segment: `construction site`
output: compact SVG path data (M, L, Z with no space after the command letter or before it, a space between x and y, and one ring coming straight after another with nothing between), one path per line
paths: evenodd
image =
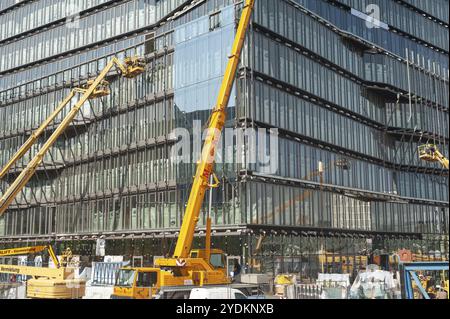
M0 299L449 299L449 0L6 0L0 2Z

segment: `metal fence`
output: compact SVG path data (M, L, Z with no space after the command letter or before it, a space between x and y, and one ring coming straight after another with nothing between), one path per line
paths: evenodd
M0 283L0 299L24 299L25 297L25 293L26 289L25 288L24 283Z
M91 264L93 268L92 275L92 286L109 286L114 285L117 272L121 268L123 264L120 262L95 262Z
M323 293L323 287L322 285L312 284L296 284L295 287L295 291L296 299L321 299L322 291Z

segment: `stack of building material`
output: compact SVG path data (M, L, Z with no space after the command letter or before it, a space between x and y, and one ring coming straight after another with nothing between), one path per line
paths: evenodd
M397 295L396 290L398 289L397 284L393 277L393 274L390 272L376 269L376 270L370 268L365 271L361 271L356 278L350 290L350 297L353 299L389 299L393 298Z
M269 276L265 274L242 274L241 277L241 281L242 283L251 284L257 284L259 285L268 284L270 280Z
M347 299L350 286L350 278L349 274L319 274L318 277L317 284L321 286L322 290L321 297L320 299Z
M295 291L296 275L283 274L282 275L278 275L275 279L275 296L282 299L295 299Z
M15 283L0 283L0 299L25 299L26 297L26 284L22 282L17 282Z
M320 299L323 294L323 286L321 285L309 283L307 284L298 284L295 286L296 294L296 299Z

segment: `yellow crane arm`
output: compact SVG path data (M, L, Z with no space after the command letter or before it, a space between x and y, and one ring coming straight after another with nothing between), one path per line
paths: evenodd
M101 72L95 80L88 82L88 87L84 89L75 89L75 92L83 93L80 99L65 117L47 141L31 161L5 192L0 200L0 216L3 214L17 195L31 178L42 161L46 153L73 120L76 115L85 102L90 98L103 95L107 91L96 92L97 88L105 85L105 78L114 66L118 67L124 77L130 78L142 73L144 69L142 60L136 57L132 58L127 58L123 65L114 57ZM31 146L35 142L37 138L48 125L56 116L63 107L70 101L69 97L73 97L74 91L72 91L66 99L61 103L59 108L43 123L35 136L30 138L29 142L25 143L22 147L4 169L5 173L10 168L12 164L20 158Z
M0 250L0 257L18 255L34 254L39 253L45 250L47 250L56 268L60 268L60 264L57 258L51 245L48 245L44 246L37 246L27 247L15 248Z
M189 256L195 231L206 190L209 188L208 182L213 170L214 160L216 152L216 147L221 135L226 119L226 111L231 93L239 62L246 34L249 24L254 5L254 0L245 0L245 2L230 56L221 86L217 101L210 118L207 136L202 151L201 158L198 164L182 224L173 257L176 258L186 258Z
M438 161L447 169L449 169L449 159L447 158L442 154L438 151L437 153Z
M36 278L41 277L52 279L60 279L62 280L68 278L72 274L73 277L73 272L71 269L63 268L58 268L36 267L29 266L7 265L0 265L0 273L4 273L9 274L31 276Z
M4 167L0 172L0 179L2 179L13 165L20 159L21 159L37 140L56 117L72 99L75 95L76 91L72 90L69 94L58 106L53 112L39 127L36 131L34 131L28 139L14 155L11 159Z

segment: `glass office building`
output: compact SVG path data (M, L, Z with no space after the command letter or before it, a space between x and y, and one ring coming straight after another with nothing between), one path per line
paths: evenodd
M419 160L417 146L434 142L448 158L449 128L448 0L391 0L257 0L229 107L227 127L248 136L239 143L223 144L215 170L222 183L212 193L213 244L240 258L249 272L296 272L302 277L314 277L318 271L355 273L366 261L361 257L374 250L390 253L402 248L437 259L448 258L449 238L448 170L438 164ZM37 0L33 1L0 1L0 165L4 166L18 148L72 90L96 75L114 55L120 59L136 55L146 57L146 71L132 80L110 73L111 95L85 103L79 114L45 157L40 168L0 219L0 246L7 247L48 241L56 243L59 249L69 246L79 255L95 252L96 239L106 239L106 253L144 257L144 263L172 251L189 193L195 166L195 146L189 149L191 161L180 162L174 151L180 128L187 130L193 146L195 131L204 127L216 98L243 3L231 0L193 0L63 1ZM0 192L4 192L56 128L51 125L31 150L0 182ZM197 245L201 245L208 205L207 199L199 221ZM59 123L76 101L76 97L54 122ZM265 160L272 149L272 165L268 168ZM254 152L255 146L268 152Z

